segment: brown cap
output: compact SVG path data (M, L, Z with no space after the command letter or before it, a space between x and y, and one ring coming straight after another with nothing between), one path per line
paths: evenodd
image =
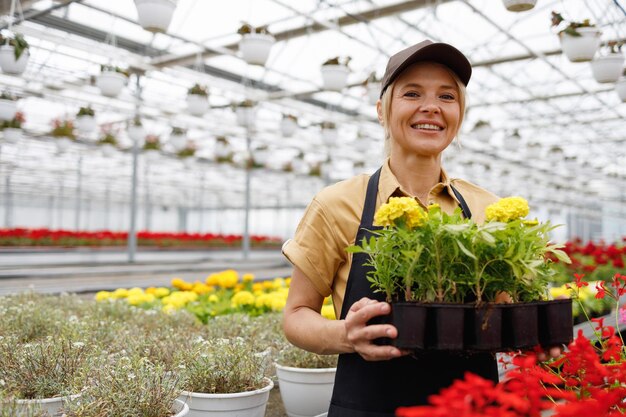
M435 43L429 40L424 40L397 53L390 57L381 84L381 96L389 85L409 66L414 63L421 61L429 61L439 63L446 66L452 70L467 87L472 71L471 65L467 58L457 49L450 45L445 43Z

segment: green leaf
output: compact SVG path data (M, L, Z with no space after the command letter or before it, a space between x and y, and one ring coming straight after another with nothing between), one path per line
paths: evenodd
M458 240L456 242L463 253L469 257L476 260L477 259L475 255L470 252L461 242L462 241Z

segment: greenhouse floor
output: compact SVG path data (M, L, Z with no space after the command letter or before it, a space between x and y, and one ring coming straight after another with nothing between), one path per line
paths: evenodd
M278 250L252 250L247 259L243 258L241 251L235 250L174 251L170 250L142 250L137 252L134 263L128 263L126 252L119 250L60 250L56 249L50 250L2 249L0 253L0 295L30 290L45 293L59 293L63 292L90 293L102 290L111 290L121 287L143 287L168 285L173 277L179 277L188 281L203 280L210 273L227 269L234 269L240 273L253 273L259 280L290 276L292 268Z

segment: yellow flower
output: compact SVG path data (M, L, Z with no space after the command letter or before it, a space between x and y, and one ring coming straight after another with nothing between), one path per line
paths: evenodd
M192 289L193 285L187 282L180 278L176 278L172 279L171 284L173 287L183 291L187 291Z
M328 319L335 320L336 316L334 311L334 307L331 305L323 305L321 311L321 315L326 318Z
M112 297L112 293L108 291L100 291L98 292L97 292L95 297L96 301L101 301L109 299Z
M271 297L271 307L272 311L279 312L277 311L282 311L286 304L286 298L276 294L275 296Z
M201 295L210 292L210 287L203 283L198 281L196 281L193 285L192 291L197 294Z
M237 307L251 305L255 305L255 298L253 294L248 291L240 291L234 295L231 300L231 307Z
M162 298L170 294L170 290L168 288L164 287L159 287L155 289L154 294L157 298Z
M169 304L162 306L162 311L167 314L172 314L176 309L175 307Z
M126 298L128 295L128 290L124 288L118 288L113 292L111 296L116 299Z
M275 289L279 289L285 287L285 283L283 278L275 278L272 282L272 288Z
M144 293L143 289L136 287L135 287L128 290L128 294L127 296L143 295Z
M285 283L287 287L290 287L291 281L291 277L288 277L285 279Z
M263 293L256 296L255 302L255 306L258 308L262 308L266 307L271 308L271 299L270 295L266 293Z
M243 274L242 279L243 282L246 283L251 282L253 281L255 277L254 274L250 273L245 273L247 274Z
M388 227L396 225L395 221L402 218L406 223L407 227L412 228L422 225L427 218L427 214L417 202L414 198L408 197L391 197L388 202L382 205L375 214L374 221L374 226L384 226Z
M487 221L509 222L510 221L525 217L529 212L528 202L523 197L507 197L501 199L497 202L488 206L485 212Z
M145 293L148 294L155 294L157 289L156 287L149 287L145 289Z
M550 293L553 299L557 299L561 297L565 296L569 297L570 291L570 290L563 285L563 286L558 287L550 288Z
M205 281L207 285L211 286L215 286L219 284L218 283L219 274L215 273L216 274L211 274L208 276L207 277Z
M234 270L231 269L220 272L218 276L218 285L224 288L234 288L238 281L238 273Z
M212 294L208 297L208 301L212 303L215 303L219 301L218 295Z
M237 283L234 288L234 292L238 292L243 290L244 288L244 287L243 283Z
M263 281L263 288L267 290L272 289L273 289L273 282L271 281L265 280L267 281Z
M262 291L264 287L263 284L264 283L258 282L253 284L252 283L252 288L253 292Z
M539 221L536 219L532 220L527 220L523 221L523 225L524 224L528 226L535 226L539 224Z

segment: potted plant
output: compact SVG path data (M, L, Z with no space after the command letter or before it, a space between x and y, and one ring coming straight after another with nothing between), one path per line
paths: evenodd
M621 47L623 46L623 42L613 41L609 41L605 47L601 47L600 50L606 50L606 54L598 56L591 61L592 74L596 81L600 83L612 83L617 81L620 77L624 61L624 57L621 52Z
M53 127L52 131L49 133L52 137L56 138L57 149L59 153L65 152L70 145L71 142L76 140L73 121L66 119L54 119L52 123Z
M1 125L0 125L3 132L3 136L5 141L12 143L14 143L20 140L22 136L22 125L25 121L23 113L18 111L11 120L7 121L3 121Z
M207 111L209 103L208 100L208 88L197 83L188 90L187 101L187 105L189 112L193 115L197 116L201 116Z
M318 355L288 344L279 353L275 363L276 373L279 383L281 398L288 415L309 416L318 416L328 411L333 390L337 364L337 355Z
M249 24L244 22L237 32L238 34L243 35L239 43L239 50L243 58L248 64L261 65L265 65L270 53L271 48L275 41L275 39L268 30L267 26L254 27Z
M3 91L0 95L0 120L12 120L17 112L17 99L14 95L9 92Z
M376 72L374 70L362 84L365 88L369 104L374 105L376 104L378 100L380 95L381 85L381 80L376 76Z
M472 130L478 140L483 143L489 143L494 131L490 123L487 121L479 119L475 124Z
M197 147L194 141L190 140L188 140L182 149L178 150L176 154L180 159L185 159L190 158L194 156L197 150Z
M221 163L231 163L233 160L234 154L228 140L225 136L217 136L216 139L214 152L215 154L215 158L216 162Z
M253 126L255 122L256 118L256 103L251 100L247 99L243 101L238 103L234 107L237 119L237 122L240 126L248 128Z
M137 11L138 23L146 30L155 33L165 33L172 19L176 6L176 0L134 0Z
M274 385L271 379L265 377L266 358L253 350L250 342L241 338L205 340L199 337L190 350L181 351L179 368L184 381L182 395L178 398L188 404L192 415L212 415L217 412L222 416L260 416L264 415L270 391Z
M114 133L110 127L103 127L102 136L97 140L96 144L101 147L103 155L106 157L112 156L115 150L118 146L118 141Z
M320 124L322 137L323 141L326 146L332 146L337 143L338 137L338 132L337 127L335 123L330 121L325 121Z
M526 158L529 160L534 160L540 158L542 149L542 147L541 143L535 140L531 141L526 144Z
M558 245L549 244L549 231L553 229L549 222L540 223L523 219L529 211L527 202L519 197L504 198L486 208L486 222L481 225L463 217L460 208L452 214L444 213L436 204L425 210L411 197L393 197L376 212L374 224L383 228L374 232L374 237L347 248L352 253L366 253L373 268L368 277L375 291L384 294L384 298L392 304L391 320L398 329L398 338L393 341L399 347L413 349L436 349L503 350L536 344L540 337L540 325L544 310L541 301L547 298L547 280L556 272L545 258L548 253L566 262L570 260ZM494 303L498 294L507 292L514 303L502 308ZM531 334L521 343L521 335L502 335L502 329L531 330ZM570 339L558 342L567 344L571 339L571 299L569 307L570 323L565 319L560 326L569 329ZM511 324L516 320L526 320L521 324ZM470 304L464 302L469 298L476 300ZM457 323L466 323L464 328ZM561 303L554 301L550 306Z
M323 87L325 90L340 91L347 85L347 79L350 71L349 70L348 65L351 59L350 57L337 57L326 60L322 65L321 70L323 83Z
M522 139L517 129L515 129L512 134L508 137L505 137L504 142L504 149L505 149L511 152L517 152L520 150L521 146Z
M529 10L533 8L538 0L503 0L503 3L506 9L513 12L520 12Z
M182 128L177 126L173 126L170 134L169 141L175 151L177 151L183 148L187 142L186 130Z
M125 70L113 65L101 65L101 72L96 79L96 85L104 96L111 97L117 97L120 93L122 89L126 84L130 74Z
M626 70L625 68L622 74L622 75L618 80L615 87L619 97L620 98L622 102L626 102Z
M144 137L144 143L142 147L145 156L147 161L152 161L158 157L158 154L162 147L161 144L159 135L149 134Z
M284 137L291 137L296 131L298 127L298 119L295 115L289 114L283 114L283 116L280 125L281 132Z
M7 37L0 35L0 66L5 73L17 75L21 74L25 71L28 61L30 55L28 43L21 34L14 34L13 37Z
M78 130L87 133L91 132L95 130L97 126L94 110L89 106L85 107L80 107L80 108L76 116L76 126Z
M138 142L143 141L146 135L141 119L138 117L134 117L128 125L127 132L129 137L134 141Z
M601 39L601 31L595 27L595 25L590 23L589 19L586 19L581 22L575 21L565 21L561 14L553 11L551 20L552 26L558 29L562 27L558 34L564 54L572 62L578 62L591 61L597 50L600 45Z

